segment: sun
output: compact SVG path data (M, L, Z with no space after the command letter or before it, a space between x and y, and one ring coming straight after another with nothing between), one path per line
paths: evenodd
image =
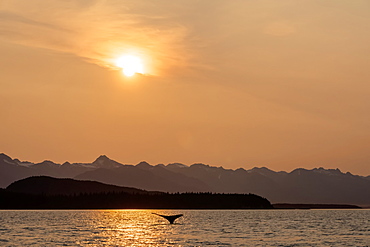
M137 73L140 74L144 74L144 68L143 63L140 57L132 55L123 55L116 60L116 66L122 68L124 75L131 77Z

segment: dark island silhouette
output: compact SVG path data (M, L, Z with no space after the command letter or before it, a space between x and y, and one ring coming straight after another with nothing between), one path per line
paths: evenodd
M89 181L80 181L72 179L62 179L42 176L26 178L13 183L6 188L0 190L0 209L269 209L273 208L271 204L267 199L257 195L251 194L231 194L209 193L169 193L154 191L148 191L131 188L109 185L101 183ZM171 222L173 219L167 219Z
M162 217L169 221L170 224L173 224L176 219L183 216L183 214L173 215L163 215L155 213L152 214L154 214Z
M117 192L121 192L134 194L145 194L152 193L147 191L135 188L118 186L114 185L105 184L100 182L92 181L86 181L76 180L68 178L56 178L45 176L35 176L33 177L25 178L10 184L7 188L8 191L24 193L30 194L53 195L75 195L83 193L94 193Z

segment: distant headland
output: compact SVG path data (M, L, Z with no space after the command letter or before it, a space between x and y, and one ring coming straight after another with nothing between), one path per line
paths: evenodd
M273 208L270 202L266 199L254 194L231 194L209 193L171 193L147 191L131 188L114 186L92 181L79 181L71 179L62 179L43 176L27 178L13 183L5 189L0 189L0 209L269 209Z

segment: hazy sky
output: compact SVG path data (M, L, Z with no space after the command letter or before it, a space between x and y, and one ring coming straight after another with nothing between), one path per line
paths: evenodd
M152 164L178 162L190 165L197 162L228 168L264 166L274 170L291 170L298 167L309 168L317 167L334 168L370 176L370 0L360 0L179 0L81 1L51 0L14 1L0 0L0 151L19 159L37 162L47 159L57 162L91 162L102 153L124 164L135 164L144 160ZM115 64L115 60L126 53L142 58L145 74L126 78Z

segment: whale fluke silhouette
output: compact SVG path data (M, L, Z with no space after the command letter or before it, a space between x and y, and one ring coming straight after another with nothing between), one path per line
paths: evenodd
M170 224L173 224L176 219L182 216L183 216L183 214L173 215L161 215L156 213L152 213L154 214L162 217L168 220Z

